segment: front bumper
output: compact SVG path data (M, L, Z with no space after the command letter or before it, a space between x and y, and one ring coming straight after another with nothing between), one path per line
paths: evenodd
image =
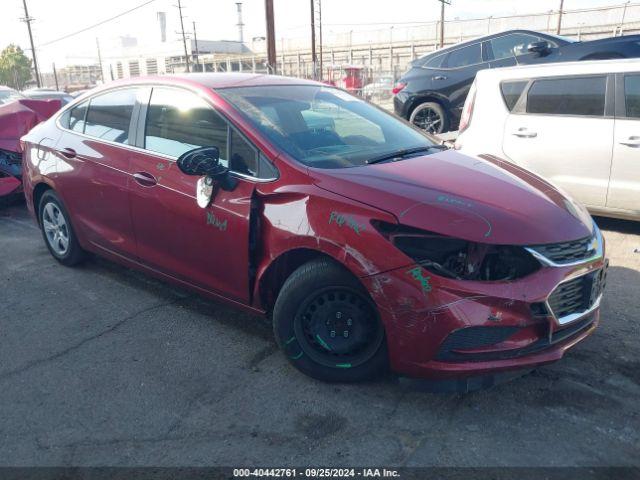
M534 273L522 279L506 282L481 282L447 279L424 270L417 274L415 265L379 274L363 279L377 304L386 329L391 366L395 372L412 377L439 379L479 376L512 370L530 368L559 360L567 350L591 334L599 323L601 290L604 286L607 263L603 251L599 257L563 266L544 266ZM594 298L586 308L572 312L556 299L571 291L573 283L584 283L580 288L586 290L597 281L598 285L592 287ZM550 302L555 309L566 308L560 317L550 307Z
M0 197L22 192L21 172L22 170L21 156L17 153L7 151L0 149Z

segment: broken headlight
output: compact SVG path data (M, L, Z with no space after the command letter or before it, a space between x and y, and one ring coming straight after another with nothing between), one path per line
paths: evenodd
M383 224L378 223L375 227L382 233L399 249L425 269L439 276L461 280L490 281L506 281L521 278L532 273L540 268L540 263L522 247L516 246L483 244L444 236L408 227Z

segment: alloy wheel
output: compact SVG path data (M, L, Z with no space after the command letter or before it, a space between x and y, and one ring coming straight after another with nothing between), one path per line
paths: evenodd
M418 127L432 134L441 132L443 127L443 119L439 113L434 109L428 106L422 108L416 112L411 122Z
M53 251L59 256L64 256L67 252L69 248L69 229L66 221L59 207L53 202L49 202L43 207L42 222L46 237L48 242Z

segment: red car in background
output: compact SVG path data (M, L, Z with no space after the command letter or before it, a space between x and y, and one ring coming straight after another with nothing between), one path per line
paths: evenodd
M294 366L310 376L327 381L353 381L370 378L388 367L399 374L436 379L468 379L553 362L596 328L606 268L602 235L585 209L539 177L496 158L472 159L445 148L410 125L341 90L306 80L244 74L194 74L122 81L104 87L71 104L25 136L25 192L29 209L35 215L50 253L64 265L75 265L89 251L252 312L272 317L276 340Z
M38 100L28 99L20 93L8 87L0 86L0 205L4 199L15 197L21 193L22 152L20 142L20 137L27 133L40 122L48 118L61 107L61 102L57 100Z

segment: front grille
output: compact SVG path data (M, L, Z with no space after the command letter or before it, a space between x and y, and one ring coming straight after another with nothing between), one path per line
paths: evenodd
M592 307L603 291L606 281L606 269L602 269L561 284L553 291L548 300L548 304L555 317L559 320L570 315L580 313L585 311Z
M588 237L579 240L568 242L553 244L531 246L530 248L550 260L556 263L561 264L569 263L586 259L595 254L595 243L593 237Z

